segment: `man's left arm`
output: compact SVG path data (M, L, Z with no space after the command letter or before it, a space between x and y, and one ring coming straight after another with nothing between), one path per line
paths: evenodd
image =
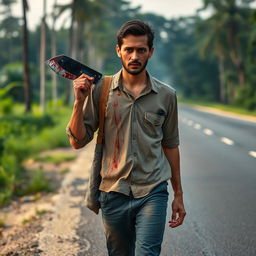
M172 176L170 180L171 182L174 193L174 199L172 203L172 220L169 221L169 226L173 228L174 228L182 224L185 217L186 213L183 201L183 192L181 183L180 168L180 159L179 148L177 147L170 148L166 147L163 147L163 150L171 168Z

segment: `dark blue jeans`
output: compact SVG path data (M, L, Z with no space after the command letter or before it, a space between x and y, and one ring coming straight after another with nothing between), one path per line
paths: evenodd
M127 196L123 194L115 192L101 192L99 200L101 204L103 224L104 224L109 256L155 256L160 255L161 247L166 219L166 213L168 197L167 182L163 182L156 187L146 196L142 198L135 198L131 195Z

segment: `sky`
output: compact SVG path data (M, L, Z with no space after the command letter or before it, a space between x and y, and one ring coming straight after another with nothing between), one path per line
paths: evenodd
M142 6L142 12L153 12L164 16L167 18L171 18L175 17L191 15L195 13L198 8L202 7L202 0L130 0L131 6L134 7L140 5ZM43 0L28 0L29 4L30 10L28 14L28 25L30 29L34 29L37 24L39 24L40 19L42 15L43 9ZM18 15L16 16L21 16L22 11L21 4L22 1L17 1L18 3L14 6L13 10L13 14ZM54 0L47 0L47 12L50 12L54 3ZM57 0L57 3L63 4L71 2L70 0ZM64 21L59 20L59 25Z
M132 0L131 3L132 6L141 5L142 7L142 11L145 12L154 12L157 14L163 15L167 18L175 18L181 16L187 16L195 13L198 8L202 7L202 0Z

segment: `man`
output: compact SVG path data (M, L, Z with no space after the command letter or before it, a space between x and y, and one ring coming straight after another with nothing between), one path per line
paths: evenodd
M100 186L101 193L99 199L101 206L103 222L105 229L108 251L110 256L139 256L160 255L165 223L168 197L167 182L170 179L174 193L174 199L172 203L172 220L168 222L170 227L174 228L182 224L186 214L183 202L183 193L181 184L179 160L179 142L176 95L175 90L171 87L150 76L146 70L147 63L154 51L153 44L154 35L148 24L138 20L131 20L124 24L120 29L117 35L117 41L116 52L122 63L122 68L112 79L105 116L104 135L104 145L101 174L102 180ZM92 140L94 132L98 129L99 115L99 95L102 81L95 85L92 78L83 74L74 81L74 92L75 96L74 109L68 126L70 133L70 143L75 148L81 148Z

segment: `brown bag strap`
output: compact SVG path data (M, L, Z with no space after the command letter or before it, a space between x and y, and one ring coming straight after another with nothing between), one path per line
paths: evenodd
M99 127L97 139L97 144L101 144L103 143L104 129L104 124L105 114L107 103L109 92L110 87L112 78L112 76L105 76L103 82L102 87L100 92L99 107Z

